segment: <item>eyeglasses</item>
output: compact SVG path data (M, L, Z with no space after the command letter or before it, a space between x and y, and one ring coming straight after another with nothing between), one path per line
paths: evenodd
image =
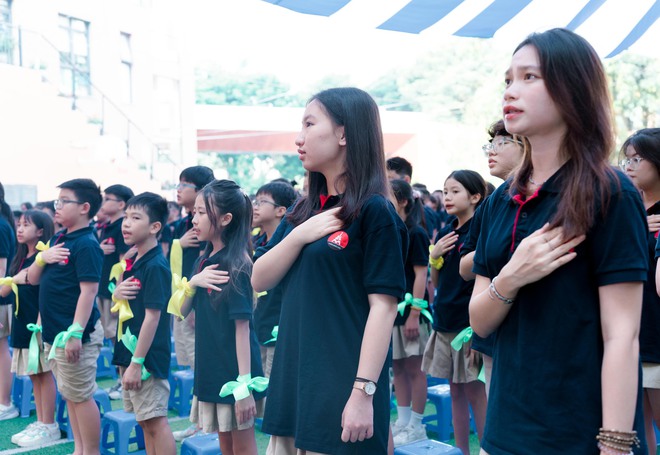
M497 153L501 151L502 147L509 143L515 143L522 147L523 143L521 141L506 137L502 137L497 139L490 143L488 143L482 146L482 151L486 157L493 153Z
M121 200L113 198L108 197L104 197L103 200L105 202L110 201L117 202L121 202Z
M181 182L176 185L176 189L178 190L186 188L191 188L195 189L198 187L194 184L182 182Z
M644 158L637 156L635 157L622 159L619 163L620 168L624 171L628 168L634 170L638 169L640 164L644 159Z
M266 200L253 200L252 203L254 207L259 207L264 204L269 204L276 208L281 206L273 202Z
M53 201L53 205L56 210L61 209L64 205L72 203L79 204L84 204L84 202L77 201L73 200L62 199L58 199Z

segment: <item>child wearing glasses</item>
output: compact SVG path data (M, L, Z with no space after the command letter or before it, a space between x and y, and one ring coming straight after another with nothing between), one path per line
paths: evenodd
M100 423L99 411L94 399L97 360L103 340L103 330L95 303L103 260L103 253L89 223L101 206L102 200L100 188L90 179L75 179L60 184L59 198L55 202L55 220L64 226L63 230L56 233L49 241L49 248L37 254L35 261L28 270L28 281L34 285L39 284L39 311L41 316L44 352L48 357L57 382L57 388L66 402L75 445L74 453L99 453Z
M193 271L193 265L205 247L205 243L199 241L193 229L192 223L195 200L198 193L203 187L214 179L213 170L205 166L194 166L184 169L180 174L177 189L177 204L185 209L187 215L176 222L172 231L172 243L169 253L171 271L173 276L191 278ZM195 312L183 320L175 317L173 321L173 334L178 365L194 367L195 352L194 337ZM178 441L197 433L196 426L190 426L184 430L174 432L174 438Z
M647 446L655 450L656 440L653 424L660 425L660 331L660 300L656 288L656 247L660 226L660 128L648 128L637 131L624 142L621 151L625 157L620 163L622 168L640 192L646 211L649 229L646 234L649 254L649 269L648 278L644 286L640 335L640 357L642 362L643 400L644 416Z

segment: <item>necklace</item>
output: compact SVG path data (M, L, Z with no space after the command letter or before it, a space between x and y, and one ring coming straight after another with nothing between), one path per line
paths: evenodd
M541 186L546 182L544 181L539 183L535 182L531 176L531 174L528 179L530 183L531 183L536 186Z

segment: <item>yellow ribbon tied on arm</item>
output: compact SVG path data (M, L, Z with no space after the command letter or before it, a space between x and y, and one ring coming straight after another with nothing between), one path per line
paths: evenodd
M117 283L120 279L122 274L126 271L127 266L127 262L125 260L121 260L121 261L113 265L111 269L109 277L109 281L112 281L114 278Z
M167 312L176 316L183 320L184 318L181 312L181 309L186 298L194 296L196 290L190 286L186 277L180 278L178 274L173 274L173 288L174 290L168 304Z
M44 244L42 241L38 241L38 242L35 247L37 251L44 251L49 249L50 248L49 243L50 245L50 241Z
M174 276L182 277L183 275L182 267L183 257L183 250L180 243L180 239L175 239L172 243L170 250L170 267L172 275L172 295L177 291L177 287Z
M111 308L111 312L115 313L117 312L119 313L118 317L119 321L118 326L117 339L121 341L123 334L123 322L124 322L134 317L134 315L130 307L129 302L125 299L116 299L113 294L112 300L115 304Z
M16 307L15 312L15 316L18 316L19 306L19 301L18 288L16 284L13 280L13 277L7 277L3 278L0 278L0 286L10 286L15 296L15 301Z

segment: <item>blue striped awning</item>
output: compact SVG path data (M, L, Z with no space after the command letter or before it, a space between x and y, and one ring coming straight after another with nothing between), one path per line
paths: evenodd
M438 30L455 36L485 38L497 38L498 34L515 35L520 39L532 32L539 31L554 27L565 27L583 35L606 57L612 57L631 47L651 31L660 39L658 20L660 16L660 0L262 0L269 3L300 13L329 17L350 15L352 11L363 16L365 25L383 30L417 34Z

